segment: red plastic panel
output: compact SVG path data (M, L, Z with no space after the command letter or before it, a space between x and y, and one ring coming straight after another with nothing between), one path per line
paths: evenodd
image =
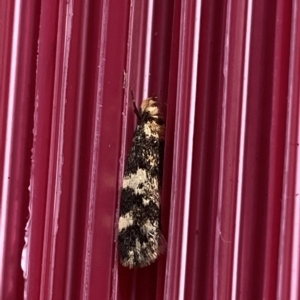
M300 12L298 1L238 0L218 1L214 0L136 1L101 0L37 1L1 0L0 5L0 178L1 182L0 233L0 299L165 299L298 299L300 268L299 144L300 54ZM145 96L156 94L161 102L166 121L165 157L162 196L162 229L168 243L167 251L152 266L132 271L120 265L116 246L120 191L125 162L137 121L132 108L130 89L132 87L138 106Z
M21 265L21 256L24 243L24 231L28 215L29 192L28 191L31 162L30 158L33 138L32 134L33 124L34 94L38 29L36 25L39 21L39 4L36 0L25 3L21 1L0 1L1 34L0 59L0 117L1 121L0 138L0 164L1 168L0 175L1 180L0 205L0 239L1 243L0 258L0 299L22 299L24 291L24 280Z

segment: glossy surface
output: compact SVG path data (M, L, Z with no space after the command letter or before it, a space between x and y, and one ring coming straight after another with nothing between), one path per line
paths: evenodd
M298 0L228 0L122 1L112 0L90 1L82 0L54 1L50 0L10 1L0 0L0 178L1 182L0 225L0 299L7 299L106 299L295 299L299 299L300 251L299 160L300 12ZM162 229L168 241L168 251L156 263L146 268L131 271L121 266L118 259L116 240L119 200L125 160L137 121L132 108L130 87L139 105L143 97L156 94L161 102L167 124L162 197Z

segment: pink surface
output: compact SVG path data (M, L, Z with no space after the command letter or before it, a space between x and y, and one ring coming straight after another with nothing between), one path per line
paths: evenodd
M0 221L0 299L61 299L275 299L299 298L300 254L298 250L300 233L299 190L299 129L300 12L297 1L237 0L220 1L202 0L149 1L85 0L49 1L4 1L0 3L0 178L1 182ZM168 241L168 250L154 265L138 270L129 270L119 264L116 243L116 230L120 192L125 161L137 121L133 111L129 91L132 86L138 106L144 94L157 95L166 118L166 139L162 199L162 229ZM21 269L21 255L26 235L27 243L24 249ZM20 34L13 38L18 26ZM20 14L15 12L20 4Z

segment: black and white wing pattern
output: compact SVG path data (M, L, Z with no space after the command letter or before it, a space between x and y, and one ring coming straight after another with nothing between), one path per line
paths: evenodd
M160 195L162 171L165 125L154 96L143 101L139 112L140 122L137 126L126 165L121 194L120 214L118 226L118 243L119 253L122 265L130 268L137 267L144 267L155 261L160 253L164 251L166 242L160 229Z

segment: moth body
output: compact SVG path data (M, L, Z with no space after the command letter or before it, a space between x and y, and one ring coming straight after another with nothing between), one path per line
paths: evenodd
M162 253L165 247L165 240L160 229L160 195L162 171L165 127L164 122L154 97L150 97L142 102L139 112L139 117L140 121L136 129L125 168L121 194L120 214L118 226L118 245L120 258L122 265L130 268L147 266L156 260L158 255Z

